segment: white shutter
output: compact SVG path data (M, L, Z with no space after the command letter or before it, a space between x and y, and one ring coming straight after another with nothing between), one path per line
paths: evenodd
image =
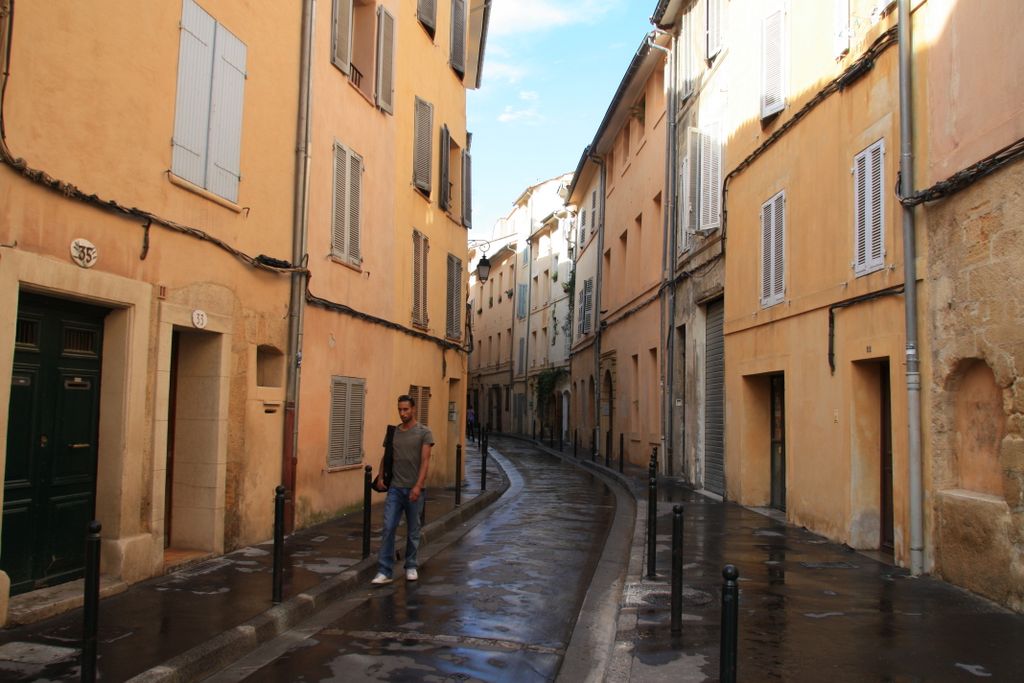
M850 29L850 0L833 0L834 6L834 54L837 59L841 57L849 52L851 32Z
M394 104L394 87L395 67L394 63L396 30L395 19L382 4L378 9L378 22L376 74L375 85L375 100L378 107L389 114L393 114Z
M432 37L436 29L436 0L417 0L417 18L428 30Z
M216 21L191 0L184 0L180 33L179 60L172 158L172 173L197 185L205 188L205 180L212 74Z
M450 133L446 124L441 126L440 133L439 156L439 183L438 204L440 209L447 211L450 207L451 194L450 171Z
M466 35L466 5L465 0L452 0L451 7L451 30L450 63L452 67L460 76L464 75L465 69Z
M884 140L879 140L856 156L854 162L855 257L854 262L855 275L862 275L884 267Z
M713 59L721 50L722 38L722 32L721 28L722 20L722 11L721 0L706 0L706 58L709 60Z
M447 301L446 336L453 339L461 339L461 326L462 294L462 260L450 253L447 262Z
M700 133L700 169L699 230L717 230L721 225L721 148L717 124L702 129Z
M761 103L761 117L765 118L782 110L785 105L784 91L785 87L784 42L784 12L780 10L767 16L762 23L762 80Z
M691 10L681 16L680 34L677 44L677 59L676 64L678 72L677 77L677 87L680 105L693 94L694 85L693 50L691 27L691 14L693 10Z
M784 270L785 194L783 190L763 204L761 210L761 226L762 230L761 249L761 306L769 306L784 300Z
M464 227L468 228L472 228L472 186L471 153L467 150L462 151L462 172L463 176L462 201L463 205L462 210L462 222Z
M218 24L215 41L210 119L209 152L207 160L207 189L216 194L233 202L237 201L240 176L240 157L241 127L243 110L246 55L246 46L222 26Z
M431 177L432 139L431 135L433 116L433 105L417 97L415 101L413 182L416 187L428 195L430 194L432 181Z
M332 61L346 76L350 74L352 39L353 0L334 0L333 12Z

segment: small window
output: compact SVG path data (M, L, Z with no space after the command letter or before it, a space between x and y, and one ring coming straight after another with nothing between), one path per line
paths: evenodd
M836 59L839 59L848 53L850 48L851 31L850 22L850 0L833 0L834 4L834 52Z
M785 192L781 191L761 206L761 218L762 237L761 244L762 259L761 268L762 281L761 296L761 306L766 307L782 302L784 295L784 258L785 236Z
M722 45L722 0L706 0L705 28L706 46L706 60L711 61L720 52Z
M417 0L417 19L433 40L436 29L436 0Z
M414 186L426 196L430 195L432 183L432 143L433 105L426 101L416 96L415 101L414 121L413 180Z
M761 101L761 117L766 118L783 110L785 106L786 76L785 15L781 9L764 18L762 24L762 78Z
M578 307L577 336L581 337L591 332L593 297L593 277L586 279L578 294Z
M854 162L855 253L854 268L856 276L864 275L884 267L884 219L885 213L884 140L879 140L856 156Z
M64 340L62 352L63 355L81 357L85 356L94 357L98 356L98 350L97 345L99 337L97 329L89 329L73 326L65 326L63 330L64 336Z
M361 226L361 185L363 169L362 157L337 141L334 146L334 189L332 213L332 256L356 266L361 264L360 240Z
M39 349L40 322L38 319L33 319L18 317L16 325L16 348L20 350L25 349Z
M466 47L466 0L451 0L451 30L450 63L452 69L459 75L460 79L464 77L465 71Z
M349 377L332 376L327 468L332 469L357 465L363 461L363 434L365 399L365 379Z

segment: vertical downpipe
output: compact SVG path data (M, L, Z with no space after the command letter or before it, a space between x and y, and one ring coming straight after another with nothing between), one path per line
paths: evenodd
M921 387L918 352L916 246L915 216L913 207L902 206L904 262L906 347L906 365L910 526L910 566L912 575L917 576L923 574L923 500L921 440ZM898 0L899 79L901 156L900 161L900 192L902 197L909 197L914 193L913 158L912 52L912 32L909 0Z
M599 183L600 205L599 212L601 217L598 225L595 284L594 289L594 303L593 314L595 315L594 324L595 336L594 347L595 383L595 394L594 401L595 421L592 433L592 441L594 452L598 447L598 436L600 428L601 394L602 377L600 371L601 343L601 294L602 288L604 231L607 175L604 157L592 156L592 160L599 165L600 170Z

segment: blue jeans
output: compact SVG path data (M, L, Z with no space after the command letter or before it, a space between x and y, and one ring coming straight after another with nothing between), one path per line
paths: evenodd
M408 498L412 488L400 488L392 486L387 493L385 504L382 541L378 559L379 572L389 577L392 577L395 554L395 537L402 513L404 512L407 526L407 534L404 569L417 569L417 554L421 533L421 515L425 499L425 491L421 490L419 499L413 502Z

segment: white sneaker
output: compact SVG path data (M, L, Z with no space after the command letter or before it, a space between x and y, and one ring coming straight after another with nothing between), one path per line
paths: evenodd
M416 568L406 569L406 580L413 582L418 580L418 572Z
M372 585L384 585L389 584L393 582L392 578L382 573L378 572L371 582Z

